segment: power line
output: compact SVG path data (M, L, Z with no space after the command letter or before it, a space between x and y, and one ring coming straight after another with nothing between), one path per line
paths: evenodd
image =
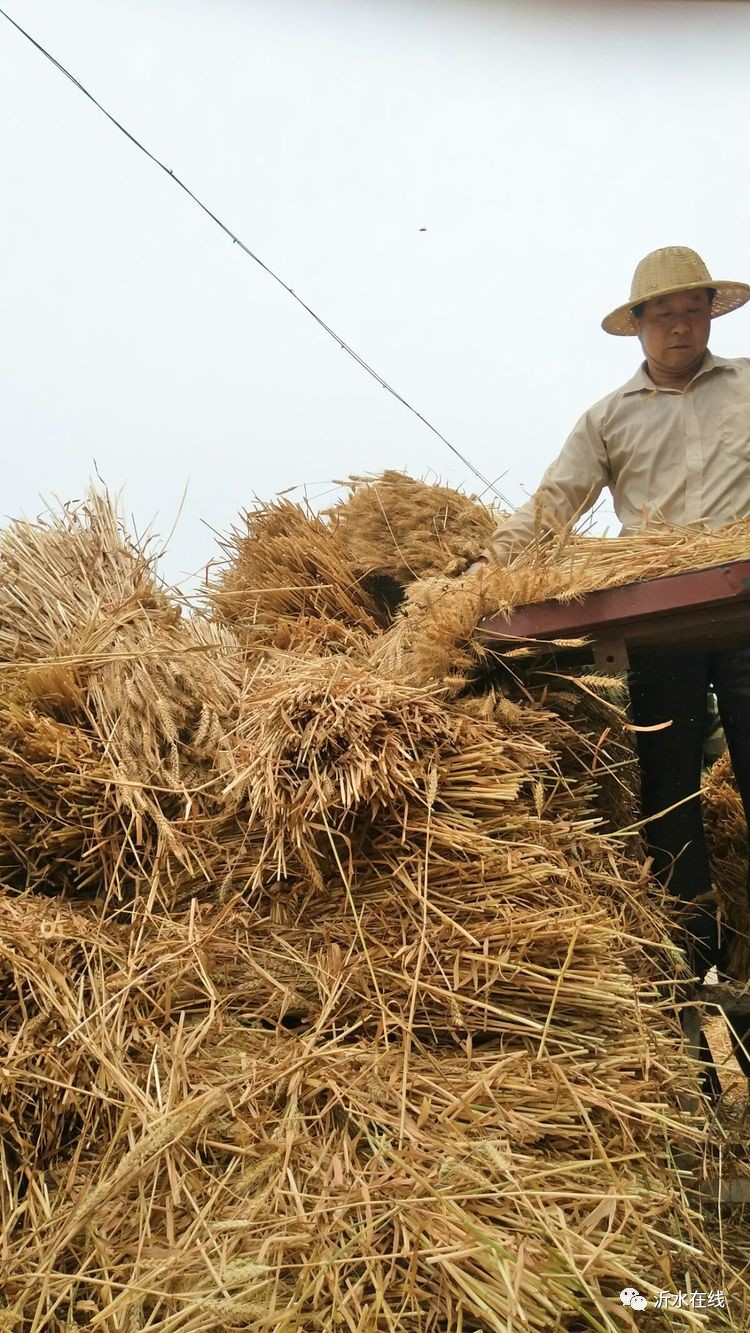
M484 484L486 490L491 490L511 510L514 506L497 489L493 481L488 480L434 425L395 389L339 335L275 272L253 251L169 168L101 104L79 80L26 30L1 7L0 14L46 59L63 75L138 149L169 177L236 245L295 300L320 327L368 374L384 389L421 421Z

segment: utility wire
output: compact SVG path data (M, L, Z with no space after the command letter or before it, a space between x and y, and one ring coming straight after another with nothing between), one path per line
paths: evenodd
M7 20L25 39L63 75L138 149L169 177L237 246L294 299L337 344L368 374L384 389L403 405L452 451L470 471L510 509L514 508L510 501L498 491L493 481L488 480L459 449L454 446L434 425L395 389L350 345L342 338L275 272L234 233L185 183L104 107L82 83L7 12L0 7L0 16Z

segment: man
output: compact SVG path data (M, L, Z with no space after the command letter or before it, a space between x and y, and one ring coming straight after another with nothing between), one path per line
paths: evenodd
M684 247L669 247L649 253L636 267L629 300L605 317L601 326L609 334L638 337L646 358L632 379L585 412L529 502L498 527L482 560L508 561L541 531L577 518L594 503L604 487L609 487L625 534L663 523L715 527L750 511L750 359L725 360L707 351L712 320L750 301L748 284L714 280L699 255ZM715 692L739 790L750 825L750 644L747 650L658 655L633 662L630 683L633 721L644 728L670 720L669 728L637 733L644 817L667 811L645 826L656 875L686 907L685 924L694 940L691 962L700 978L722 958L715 908L705 900L712 886L698 798L673 806L699 789L708 692ZM745 1073L750 1077L750 1062L739 1053Z

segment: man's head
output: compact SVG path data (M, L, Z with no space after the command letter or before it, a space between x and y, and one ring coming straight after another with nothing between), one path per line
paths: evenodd
M695 372L702 362L708 344L711 320L711 308L715 293L714 288L699 288L679 291L652 298L638 304L631 311L631 316L653 379L668 382L673 379L679 382L685 376Z
M601 323L606 333L643 338L653 326L652 317L657 311L657 303L664 301L674 302L677 297L688 302L696 295L700 303L708 301L707 293L714 292L709 304L708 318L712 319L736 309L750 300L750 284L720 281L712 278L706 265L696 252L686 247L672 246L651 252L640 261L634 273L629 300L616 308ZM657 312L671 319L662 305ZM673 340L678 343L684 339L679 335ZM686 316L686 309L676 312ZM703 352L708 340L707 329Z

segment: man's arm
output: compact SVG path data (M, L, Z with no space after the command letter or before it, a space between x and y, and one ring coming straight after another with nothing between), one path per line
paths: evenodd
M546 471L538 488L530 500L497 527L484 554L488 560L497 560L504 564L527 547L536 537L579 517L595 503L602 490L610 481L607 453L600 431L598 414L592 409L579 420L557 458Z

